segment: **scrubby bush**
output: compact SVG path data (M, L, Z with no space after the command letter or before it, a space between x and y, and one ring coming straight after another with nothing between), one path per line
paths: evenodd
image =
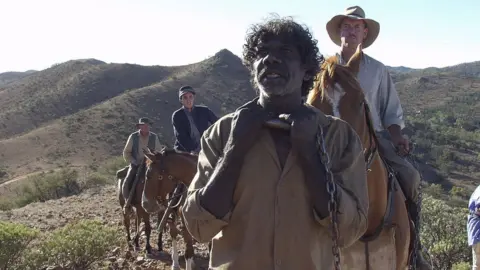
M22 187L19 193L22 195L17 203L19 206L23 206L33 202L42 202L53 199L74 195L80 193L81 188L78 182L78 172L75 170L67 169L63 169L53 173L43 173L30 177L26 180L27 184Z
M121 164L116 160L109 163L110 167L106 167L109 172L101 171L93 172L84 168L79 170L66 168L58 171L54 171L43 173L28 177L24 180L24 184L12 190L13 196L0 198L0 210L4 211L14 208L22 207L31 203L38 202L43 202L79 194L85 190L90 188L102 186L115 183L115 173L113 171L114 164Z
M27 227L21 224L9 223L0 221L0 269L4 270L11 269L18 269L17 266L21 258L22 254L27 248L30 244L38 235L39 231Z
M102 225L100 221L85 220L77 223L71 223L62 228L56 230L51 233L45 233L36 244L25 250L27 245L36 234L30 233L17 234L13 236L14 240L10 240L10 243L17 243L15 250L7 246L1 245L1 256L3 264L4 258L15 258L14 264L8 261L11 266L9 269L36 270L51 267L66 270L74 270L81 269L86 270L94 268L98 262L105 258L111 247L120 244L119 232L116 228L112 228ZM21 225L14 225L23 230L25 230ZM10 227L15 226L10 224Z
M472 268L470 263L464 262L459 262L461 263L456 263L452 266L452 270L471 270L471 268Z
M103 258L107 253L112 245L117 245L119 240L118 231L114 228L107 227L96 221L87 220L76 223L70 224L52 233L47 240L42 243L41 247L37 250L37 254L41 254L46 260L46 264L50 266L60 267L63 269L92 269L93 264Z
M466 223L468 212L467 207L452 207L443 200L435 199L428 195L423 198L422 218L423 224L421 232L422 241L424 246L430 253L434 269L444 270L451 269L456 264L457 269L462 269L462 263L471 262L471 250L467 243L467 238Z

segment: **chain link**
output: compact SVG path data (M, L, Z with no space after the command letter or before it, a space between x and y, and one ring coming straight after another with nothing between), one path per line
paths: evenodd
M325 168L326 174L326 186L329 197L328 208L331 220L332 243L332 253L334 257L334 270L340 270L340 251L338 245L338 227L337 212L338 208L336 200L336 186L333 180L333 175L330 169L330 159L326 150L324 129L320 127L320 132L317 133L317 147L319 148L321 161ZM417 207L417 218L415 221L415 229L416 237L414 243L412 258L412 263L409 268L411 270L416 270L417 252L419 247L419 243L421 222L422 190L422 184L424 180L413 154L406 156L419 173L420 175L420 182ZM411 153L413 153L416 144L412 144L412 148Z
M332 253L334 258L334 262L335 270L340 270L340 251L338 245L338 226L337 213L338 207L336 199L336 186L333 180L333 175L330 169L330 158L327 152L325 144L325 136L324 131L322 127L320 127L320 131L317 134L317 147L320 151L320 157L323 165L324 165L326 173L326 186L329 196L328 209L330 214L331 222L330 226L332 234Z

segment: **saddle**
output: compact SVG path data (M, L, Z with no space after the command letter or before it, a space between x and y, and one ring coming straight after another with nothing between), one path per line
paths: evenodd
M388 162L379 152L380 159L381 159L387 171L388 178L387 179L387 210L384 217L382 221L376 229L374 233L370 235L364 235L359 239L363 242L369 242L375 240L380 234L385 227L390 227L394 226L392 219L394 215L394 194L397 190L399 186L399 183L396 176L395 172Z

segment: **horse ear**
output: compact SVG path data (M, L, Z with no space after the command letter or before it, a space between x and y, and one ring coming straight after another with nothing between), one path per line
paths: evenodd
M147 159L153 162L155 159L155 154L154 154L149 150L151 149L146 148L148 149L143 149L144 155Z
M352 56L348 62L346 66L352 73L356 75L359 72L360 64L362 56L362 44L359 44L356 51Z

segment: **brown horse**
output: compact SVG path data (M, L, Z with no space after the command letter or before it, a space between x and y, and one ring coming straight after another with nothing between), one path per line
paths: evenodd
M134 250L139 250L140 224L143 219L145 228L146 242L146 247L145 247L147 254L152 254L152 248L150 244L151 227L150 220L150 216L141 206L143 190L145 183L145 174L140 174L136 185L135 189L132 200L131 205L134 209L135 219L135 235L133 243ZM122 169L121 169L116 172L118 195L120 205L122 209L126 202L122 193L122 185L125 178L127 174L129 168L128 166ZM126 230L128 248L132 248L131 238L130 231L130 218L132 214L131 212L132 208L128 208L125 212L122 210L123 219L124 226ZM162 250L162 235L163 234L159 233L158 240L158 250ZM161 208L165 210L165 207Z
M179 261L177 241L177 236L181 233L186 244L185 259L187 270L193 269L193 257L194 253L193 242L194 240L186 228L182 213L181 205L183 204L187 190L196 173L196 168L198 160L198 156L185 152L178 152L174 150L163 148L161 152L155 154L147 152L145 154L147 161L147 167L145 187L143 191L142 202L142 207L150 214L162 211L161 206L161 201L157 198L164 198L168 196L174 206L166 211L172 210L173 218L168 220L167 223L172 241L172 269L179 269ZM182 226L180 231L175 224L178 219Z
M337 63L336 56L331 57L322 64L321 70L316 78L313 90L309 94L307 102L327 114L335 116L348 122L357 133L363 143L367 174L369 200L368 221L368 227L366 233L358 242L342 251L343 257L342 265L350 269L359 269L359 265L366 265L366 269L406 269L408 263L411 238L411 226L405 203L405 198L391 171L378 152L378 144L376 135L373 127L368 105L365 99L364 93L356 77L362 57L361 47L359 46L356 52L345 66Z

